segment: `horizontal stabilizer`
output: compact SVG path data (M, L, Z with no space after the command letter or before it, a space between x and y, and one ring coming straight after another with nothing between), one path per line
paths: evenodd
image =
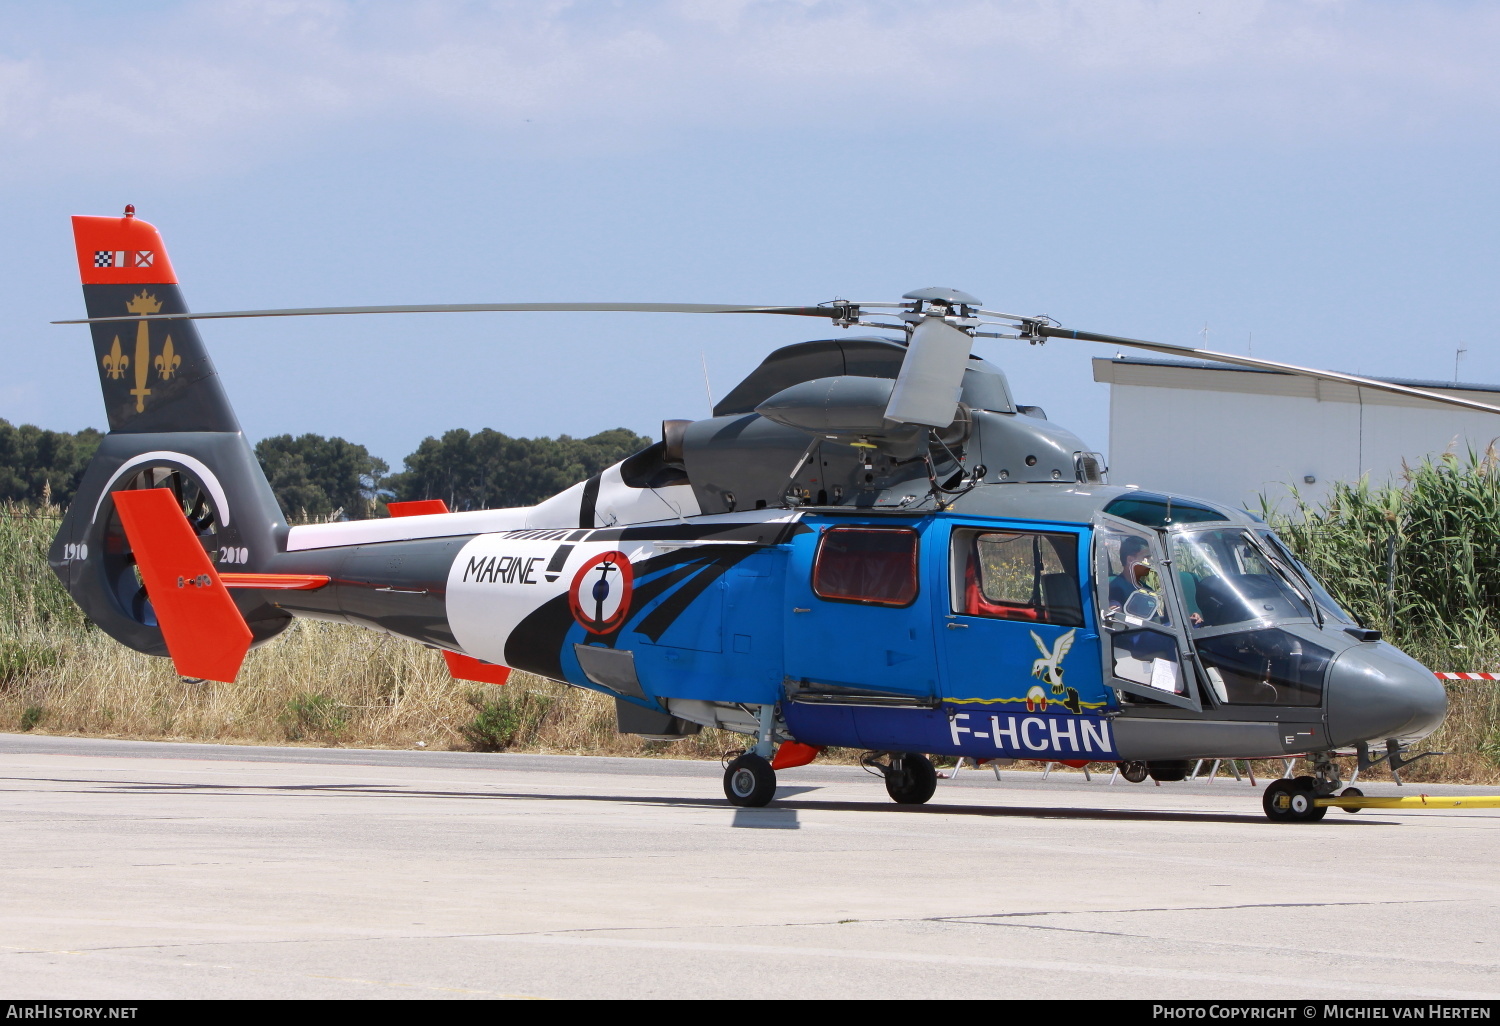
M274 590L316 590L329 584L331 579L328 575L293 574L225 573L221 575L221 580L226 588Z
M472 657L444 650L444 654L450 673L455 679L500 685L507 683L511 668L502 665L486 662Z
M251 643L252 634L170 489L120 490L112 494L145 589L177 672L183 676L233 683Z
M388 512L392 518L422 515L447 514L449 510L445 501L441 499L422 499L387 503Z

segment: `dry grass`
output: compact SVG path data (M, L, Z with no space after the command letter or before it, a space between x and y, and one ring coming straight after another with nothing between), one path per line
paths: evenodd
M133 653L95 629L13 638L6 651L19 654L16 670L0 681L0 730L30 729L39 733L232 743L472 750L477 747L576 754L715 758L736 744L733 736L710 730L680 742L653 742L615 732L614 702L602 696L517 672L504 688L453 680L439 654L413 642L341 624L301 620L278 639L248 656L237 683L187 682L174 673L169 661ZM499 731L475 731L474 726L487 709Z

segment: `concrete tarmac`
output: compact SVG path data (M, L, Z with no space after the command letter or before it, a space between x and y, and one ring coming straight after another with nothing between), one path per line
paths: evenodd
M1500 814L1494 811L1340 812L1315 825L1270 824L1260 813L1260 789L1228 779L1157 786L1066 774L963 772L920 809L890 804L881 782L856 768L815 766L783 772L777 801L762 810L737 810L724 801L717 763L537 756L217 746L0 735L0 998L26 999L522 997L1045 998L1495 998L1500 995ZM1400 793L1494 792L1423 784Z

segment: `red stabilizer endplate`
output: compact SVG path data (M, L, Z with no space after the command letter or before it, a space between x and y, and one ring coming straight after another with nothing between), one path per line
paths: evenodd
M392 518L421 515L444 514L449 512L446 502L441 499L427 499L387 503L387 509Z
M233 682L252 641L252 634L183 513L171 489L158 489L116 491L112 496L176 670L182 676Z
M824 748L806 745L795 741L787 741L780 745L773 758L771 766L773 770L788 769L810 764L823 752Z
M74 216L72 222L82 284L176 284L177 280L158 231L153 225L132 217L108 217Z
M505 684L511 672L510 668L502 665L485 662L475 658L445 650L444 654L450 673L455 679L500 685Z

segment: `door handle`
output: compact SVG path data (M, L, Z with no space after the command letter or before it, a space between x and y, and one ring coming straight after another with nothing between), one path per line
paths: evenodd
M811 612L810 608L806 608L794 607L792 611L795 614L807 613Z
M953 622L949 622L947 625L947 629L951 630L958 629L968 629L969 625L968 624Z

